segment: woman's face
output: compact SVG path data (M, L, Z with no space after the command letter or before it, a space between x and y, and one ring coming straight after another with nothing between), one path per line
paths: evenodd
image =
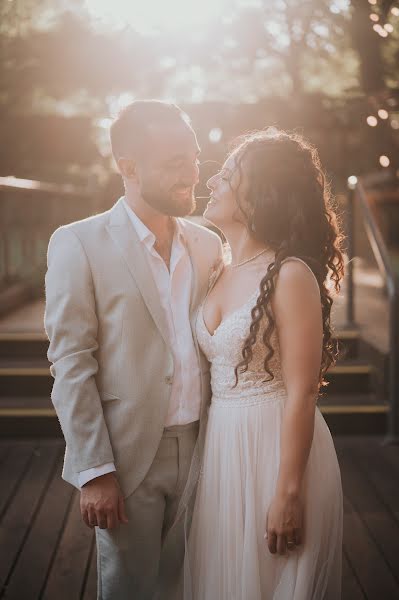
M239 186L239 192L241 197L245 181L244 172L241 176L241 182L238 168L236 163L237 155L237 151L227 158L221 170L207 181L207 186L211 191L210 199L204 212L204 217L220 229L236 224L238 220L245 222L242 214L238 209L236 194L237 187Z

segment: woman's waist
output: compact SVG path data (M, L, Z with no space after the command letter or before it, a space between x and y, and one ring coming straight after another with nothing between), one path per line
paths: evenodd
M265 406L269 405L282 404L285 400L282 398L277 397L267 398L263 397L249 398L248 397L242 398L220 398L212 396L211 406L219 408L245 408Z
M227 389L221 386L212 386L212 404L231 407L236 406L250 406L271 403L278 401L284 401L286 397L286 389L281 387L271 389L269 388L251 389L253 390L237 388L237 387L232 390Z
M215 395L228 396L246 395L251 396L255 396L272 393L286 393L284 382L279 377L271 381L264 381L267 376L266 372L253 374L253 373L238 374L237 384L234 372L217 372L211 369L211 378L212 390Z

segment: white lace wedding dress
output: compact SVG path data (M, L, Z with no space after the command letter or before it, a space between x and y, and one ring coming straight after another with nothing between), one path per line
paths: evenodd
M286 392L281 374L278 341L275 329L271 339L275 353L270 364L275 377L272 382L262 382L266 375L263 365L265 350L261 337L262 329L267 324L264 316L248 371L240 375L237 387L233 388L235 381L234 368L241 359L241 349L251 321L250 309L254 306L258 293L256 289L246 303L224 319L212 336L206 328L201 307L197 318L197 333L199 344L211 363L212 397L203 459L186 558L190 581L185 581L185 599L202 600L338 600L341 596L341 567L343 502L340 472L332 437L320 410L316 407L314 435L304 479L304 538L301 546L285 555L270 554L264 535L267 510L274 494L279 467L280 435Z

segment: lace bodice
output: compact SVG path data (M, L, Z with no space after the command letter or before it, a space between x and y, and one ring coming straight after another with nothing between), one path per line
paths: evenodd
M282 376L278 338L276 328L272 332L270 341L275 353L268 363L274 376L273 381L263 381L271 377L264 371L264 360L267 350L262 339L264 331L268 324L268 319L265 314L262 319L256 342L252 349L253 357L245 373L240 373L237 386L233 387L235 383L234 367L242 360L241 352L251 324L251 310L255 304L259 292L257 288L243 305L225 317L212 335L208 331L204 321L203 308L206 298L199 309L196 328L198 343L211 365L212 402L226 403L230 406L238 404L255 404L286 397L286 390ZM296 257L290 257L284 260L298 260L310 268L305 262Z
M266 316L262 317L261 325L253 351L253 357L246 372L239 374L238 384L234 388L235 380L234 368L242 359L241 349L248 334L251 321L251 310L255 304L259 293L257 289L244 305L225 317L212 336L208 331L204 322L203 307L204 303L200 306L197 322L197 336L200 347L211 364L212 402L223 403L227 402L231 406L237 403L254 404L285 395L285 389L280 369L280 360L277 333L275 328L272 333L270 341L274 350L274 354L269 363L271 369L274 375L273 381L263 381L270 378L264 369L264 361L266 348L262 340L262 336L268 321Z

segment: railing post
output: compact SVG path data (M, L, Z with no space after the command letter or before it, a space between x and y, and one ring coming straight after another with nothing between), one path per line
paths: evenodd
M355 188L357 183L357 179L354 175L348 178L348 188L346 212L347 252L348 262L346 267L347 277L346 311L346 320L345 327L349 329L356 327L355 323L354 306L354 295L353 272L354 242L354 208Z
M354 199L355 188L358 195L359 203L365 219L366 231L376 260L380 271L384 273L389 299L389 348L388 397L389 406L387 426L387 433L382 444L399 444L399 278L392 265L392 261L384 239L376 223L368 205L362 180L358 182L356 177L352 176L348 180L349 193L348 198L348 254L349 262L353 257ZM354 320L353 309L353 274L351 266L348 273L349 285L347 304L347 317L349 322Z
M388 425L388 432L383 444L399 444L399 334L399 294L398 290L399 284L398 281L390 295L390 312L389 345L390 349L389 364L389 402Z

